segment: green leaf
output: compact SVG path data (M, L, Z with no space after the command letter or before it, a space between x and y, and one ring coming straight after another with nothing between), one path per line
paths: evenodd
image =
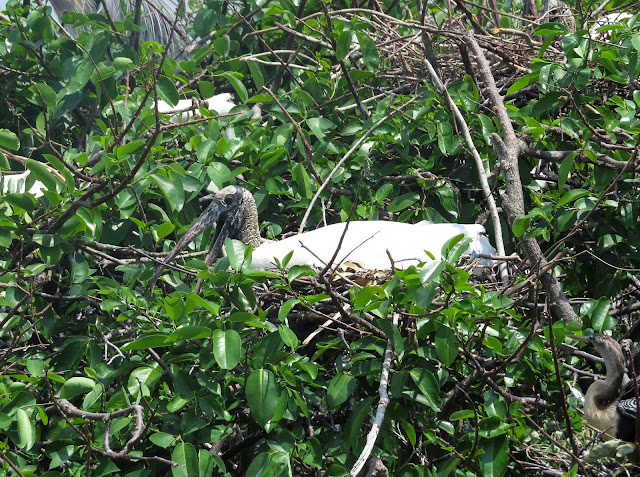
M420 197L418 193L411 192L409 193L405 193L393 198L390 204L387 208L388 213L392 213L397 212L405 209L413 205L419 201Z
M356 35L358 39L363 57L362 57L366 67L370 70L374 70L378 68L380 64L380 58L377 47L375 43L366 33L362 32L357 32Z
M558 180L558 188L563 189L565 184L568 179L569 174L573 168L574 163L576 155L576 153L572 153L565 158L562 162L559 169Z
M311 276L317 275L313 268L307 265L293 265L288 271L287 279L291 283L298 279L302 277Z
M156 183L165 197L167 204L172 210L177 212L183 209L185 198L184 187L182 182L177 174L171 174L171 179L168 178L160 174L153 174L151 177Z
M425 285L424 284L437 281L440 275L445 267L445 262L441 260L434 260L427 263L418 271L421 284Z
M66 381L63 385L60 390L60 397L66 399L71 399L76 396L92 391L96 383L93 379L88 378L84 377L72 377Z
M247 65L249 68L255 87L256 91L259 91L265 83L260 64L254 61L247 61Z
M242 102L246 102L248 99L248 93L246 88L239 78L238 79L239 74L235 74L228 72L224 72L220 74L222 75L232 86Z
M605 298L601 298L596 301L590 303L587 315L591 320L591 328L593 328L595 332L601 332L611 329L611 319L608 315L612 305L610 300Z
M442 255L446 260L449 263L453 264L457 262L462 255L466 253L472 240L471 237L464 236L464 234L460 234L446 241L442 248Z
M45 165L38 161L31 159L26 159L24 162L25 167L31 171L45 186L49 191L56 192L58 184L62 184L60 180L55 177L47 168Z
M207 139L199 144L196 151L196 156L199 162L205 163L214 156L216 148L216 142L210 139Z
M550 92L545 95L538 100L535 104L532 109L532 114L535 118L542 116L547 112L559 108L561 102L560 97L565 93L555 92Z
M357 403L350 415L345 428L344 439L345 443L350 447L354 446L357 439L362 436L362 426L370 411L375 400L374 396L371 396Z
M254 458L246 472L245 477L289 477L293 474L289 460L288 454L284 452L264 452L259 454Z
M284 343L291 348L295 349L299 345L299 341L295 333L288 327L284 325L279 325L278 328L279 333Z
M278 317L281 322L284 322L286 318L295 305L301 303L300 299L294 298L295 299L290 299L281 306L278 312Z
M162 448L168 448L176 439L176 437L170 434L163 432L152 433L149 437L149 440L154 444Z
M229 370L235 368L241 360L243 351L240 334L232 329L224 331L218 329L213 332L213 351L216 362L220 368Z
M435 411L438 412L440 411L438 395L439 397L439 385L432 373L425 369L420 368L418 369L414 369L410 371L410 375L416 385L426 400L427 405Z
M521 77L509 87L506 94L510 95L532 84L537 82L539 77L539 72L530 73L525 75Z
M266 429L267 425L274 416L280 395L280 391L274 375L269 371L262 368L252 372L247 379L246 383L245 392L251 414L260 426Z
M347 400L352 394L355 389L356 383L355 377L351 375L343 373L338 373L331 380L327 390L327 398L330 408L335 409Z
M7 129L0 129L0 146L16 151L19 149L19 140L17 135L11 131Z
M480 469L484 477L500 477L506 474L508 461L508 441L506 435L491 439L482 439L480 446L484 450L479 459Z
M145 334L141 337L131 342L127 343L120 348L124 351L129 350L139 350L149 348L161 347L166 345L165 341L169 334L165 332L152 332Z
M41 376L44 370L45 364L43 360L37 359L27 359L27 369L33 377L37 377Z
M525 216L519 215L514 220L512 229L515 236L518 237L522 236L527 230L531 222L531 217L524 215Z
M224 35L220 37L215 39L213 43L215 51L221 56L226 58L229 54L231 41L229 35Z
M197 339L208 338L212 336L212 330L209 328L204 326L190 325L186 325L178 328L165 339L166 344L172 343L179 340L184 340ZM179 301L182 303L182 300Z
M292 177L298 185L298 191L303 198L311 199L314 195L313 192L310 179L306 169L302 164L303 163L298 163L293 167L292 172Z
M121 56L114 58L112 64L115 70L120 71L131 69L135 66L133 62L130 58L124 56Z
M163 75L157 76L157 88L158 96L163 100L173 107L177 105L179 101L179 95L177 90L172 80L167 77Z
M176 467L171 467L172 477L199 477L198 456L195 447L189 443L181 443L176 446L172 453L171 458L172 461L178 464Z
M474 411L469 409L464 409L466 410L460 410L456 411L449 416L449 421L455 421L465 419L470 419L474 417Z
M33 421L23 409L18 409L16 413L18 436L18 440L17 444L20 449L27 451L31 449L35 442L36 438L35 425Z
M439 326L436 331L435 338L435 343L436 353L441 363L446 367L450 366L455 360L458 355L458 341L451 329L445 326Z
M33 87L37 92L42 99L45 105L51 108L55 107L57 103L57 96L54 90L48 85L43 83L39 83L33 86Z
M590 194L590 192L586 190L582 189L576 189L566 192L558 202L557 206L560 207L575 201L580 198L584 197Z
M353 38L353 32L347 30L340 33L336 43L336 59L341 62L349 53Z

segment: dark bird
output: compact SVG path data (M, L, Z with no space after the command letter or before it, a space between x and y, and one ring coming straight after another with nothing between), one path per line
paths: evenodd
M545 0L542 8L540 11L540 23L558 23L564 25L570 33L574 33L576 30L576 24L574 16L568 6L561 0Z
M220 252L227 237L239 240L248 245L253 246L252 265L258 269L272 270L277 269L274 258L281 260L289 253L293 252L288 265L307 265L319 269L323 268L332 258L345 229L346 223L333 224L277 241L261 243L256 204L250 192L239 186L228 186L216 194L208 207L194 223L157 268L150 284L151 289L167 264L182 250L209 226L216 224L211 247L205 259L206 265L211 266ZM391 255L395 268L400 269L433 259L424 250L428 251L439 260L442 247L447 240L461 234L472 238L467 253L493 255L495 251L484 234L484 226L477 224L435 224L424 222L410 224L386 221L352 221L344 237L336 263L348 261L368 270L381 270L391 268ZM493 264L490 260L482 260L480 266ZM200 280L195 292L200 288Z
M635 397L628 399L623 399L623 386L626 376L625 362L620 345L611 337L597 332L587 337L571 335L569 336L583 342L592 344L605 362L606 374L606 379L594 381L589 387L585 396L584 412L587 423L597 429L604 432L607 438L614 438L631 442L635 441L635 426L637 411L636 401Z

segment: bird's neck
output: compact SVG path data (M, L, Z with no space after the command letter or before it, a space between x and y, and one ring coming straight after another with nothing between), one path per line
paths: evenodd
M623 357L617 353L610 353L603 358L605 362L606 372L606 380L593 383L600 389L595 398L597 407L606 407L620 397L621 388L625 372Z
M257 208L254 200L251 194L246 194L244 200L249 202L246 206L242 207L238 218L241 225L237 238L245 244L253 246L254 249L260 245L260 234L259 229Z

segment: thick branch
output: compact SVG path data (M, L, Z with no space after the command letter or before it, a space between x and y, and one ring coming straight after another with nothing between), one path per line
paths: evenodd
M463 39L476 58L477 66L488 96L502 128L504 140L496 133L491 135L490 139L498 157L505 179L506 196L503 202L503 206L507 213L509 224L512 224L517 215L525 215L524 199L521 180L519 175L518 162L519 155L526 150L526 144L517 137L501 96L499 93L488 62L482 50L475 39L472 33L468 33ZM549 304L561 319L566 322L578 321L578 318L566 297L561 285L550 270L541 275L541 280L547 291ZM535 239L520 238L520 241L527 257L536 269L545 268L547 262L538 243Z

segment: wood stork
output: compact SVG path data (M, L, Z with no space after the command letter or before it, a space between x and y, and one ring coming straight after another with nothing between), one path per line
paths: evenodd
M250 192L240 186L228 186L216 194L208 207L192 225L166 257L163 263L158 266L150 283L151 291L164 268L182 250L209 226L216 224L211 248L205 260L206 266L211 266L221 250L226 237L234 238L254 247L251 264L258 268L268 270L276 269L274 257L280 260L293 251L289 265L308 265L320 269L331 260L345 227L345 223L334 224L274 242L261 243L256 204ZM476 224L434 224L425 222L410 224L385 221L356 221L350 223L337 257L337 264L346 261L355 263L368 270L391 269L391 257L396 268L401 269L431 260L425 249L439 259L442 246L447 240L461 233L472 238L468 253L475 254L496 254L488 240L483 226ZM492 261L485 261L482 265L491 265Z
M23 193L28 192L32 194L37 198L43 196L43 191L45 188L44 184L38 180L33 181L33 182L27 190L27 184L30 173L30 171L26 171L18 174L10 174L4 173L0 174L0 189L3 196L9 193Z
M170 122L174 123L178 123L184 120L188 120L195 116L200 116L198 108L194 110L194 102L190 99L179 100L176 106L172 106L162 100L158 100L158 112L161 114L167 114L171 115ZM200 102L204 107L221 115L227 114L236 105L231 100L231 93L220 93Z
M542 8L540 11L540 22L545 23L550 22L563 24L571 34L576 31L576 24L575 19L569 7L561 0L545 0Z
M584 414L588 423L597 429L604 432L607 438L615 438L631 442L635 441L635 430L637 414L636 399L621 399L623 381L626 376L626 371L623 354L620 345L612 337L599 333L586 336L567 335L570 337L593 345L605 362L606 374L606 379L594 381L589 387L585 396Z
M611 27L616 24L624 20L629 20L633 15L627 12L614 12L601 16L593 23L589 29L589 37L596 40L603 41L607 41L611 39Z
M171 31L175 18L175 7L170 0L157 0L151 1L143 0L142 7L141 24L147 28L140 35L140 42L155 41L165 46L170 56L177 58L183 54L186 45L193 40L187 35L176 30L171 38ZM124 21L124 15L121 5L126 5L131 12L136 8L136 0L104 0L104 5L102 0L50 0L56 15L60 18L67 12L73 12L86 14L93 13L104 13L105 4L110 17L113 21ZM75 38L80 32L73 28L68 28L69 33Z

